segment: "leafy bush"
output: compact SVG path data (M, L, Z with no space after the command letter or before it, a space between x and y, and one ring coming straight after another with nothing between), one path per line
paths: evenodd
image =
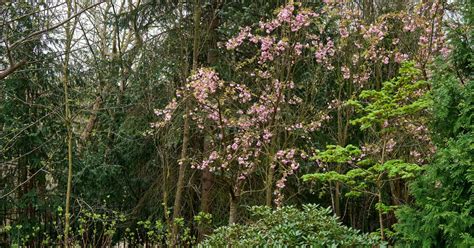
M473 247L474 243L474 206L474 125L472 120L474 115L474 80L469 81L466 85L462 86L451 72L440 65L434 83L434 98L440 100L439 107L434 109L435 125L434 131L438 139L437 145L438 149L433 161L421 176L417 178L410 188L415 200L414 206L407 206L398 210L397 215L399 222L395 227L398 233L399 245L410 247ZM446 116L454 116L450 121L452 126L438 125L444 121Z
M288 247L302 246L321 247L369 247L379 241L365 234L360 234L357 230L341 225L337 218L331 215L331 210L316 205L308 204L303 206L301 210L292 206L284 207L274 210L268 207L252 207L251 210L252 215L255 220L244 225L237 224L218 228L218 229L198 246L203 247L224 247L228 246L237 247L277 247L281 246Z

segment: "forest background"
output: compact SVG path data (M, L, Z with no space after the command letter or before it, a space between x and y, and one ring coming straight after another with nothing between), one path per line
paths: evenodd
M183 1L146 0L97 1L80 0L52 1L0 1L0 246L48 247L53 245L90 247L129 246L187 246L220 247L295 246L302 245L347 247L396 245L402 247L470 247L474 245L473 185L474 177L473 99L473 3L468 0L246 1L203 0Z

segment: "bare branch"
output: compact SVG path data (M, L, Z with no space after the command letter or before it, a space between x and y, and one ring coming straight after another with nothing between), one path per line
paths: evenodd
M25 64L26 64L27 61L25 60L23 60L17 63L12 65L6 69L2 71L0 71L0 80L4 79L6 77L10 74L11 74L19 68Z
M30 34L22 39L17 41L11 45L11 49L13 49L17 46L26 41L32 38L41 34L46 33L55 29L63 25L73 19L77 17L86 11L99 5L105 2L106 1L101 1L97 3L87 7L75 14L63 21L55 25L45 29L34 32Z

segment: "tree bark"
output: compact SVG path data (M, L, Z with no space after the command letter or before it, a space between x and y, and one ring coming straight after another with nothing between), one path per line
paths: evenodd
M73 32L73 26L68 22L65 27L66 33L65 56L63 67L63 87L64 93L65 115L65 124L67 131L67 158L68 164L67 185L65 215L64 242L64 247L69 247L68 237L70 225L69 223L70 217L70 205L72 182L72 174L73 160L72 153L73 145L72 141L73 137L72 128L72 117L70 107L68 91L69 83L69 69L68 67L70 56L69 56L72 44ZM69 20L72 15L72 5L71 0L67 0L67 14Z
M102 98L99 94L99 96L97 96L94 103L92 107L91 115L89 119L83 132L82 133L80 138L83 143L84 143L87 141L91 134L93 130L97 119L97 115L98 111L102 104Z
M238 206L238 200L233 198L231 195L231 198L229 208L229 225L231 224L235 224L237 220L237 216L238 212L237 210Z
M190 125L189 118L190 108L189 103L185 102L185 109L183 129L183 141L181 153L180 158L180 164L178 174L178 179L177 184L174 204L173 211L173 219L174 223L172 229L172 246L174 247L178 245L178 227L175 222L175 220L181 216L182 198L183 191L184 187L187 162L187 151L190 135ZM192 69L193 71L197 70L198 64L199 41L201 12L199 0L194 0L193 17L194 24L193 43L193 56Z
M25 64L26 64L27 61L25 60L23 60L19 62L12 65L6 69L1 71L0 72L0 80L1 80L5 78L9 75L16 71L18 69Z
M229 218L228 223L229 225L234 224L237 222L238 214L238 207L240 198L239 191L237 188L238 186L235 188L238 190L231 190L230 196L229 207Z
M219 23L218 15L216 10L220 8L220 0L216 0L211 2L214 8L211 8L208 14L210 18L209 23L209 32L207 36L209 37L207 41L208 45L207 52L207 63L210 67L216 64L218 55L217 50L217 30ZM206 213L211 213L211 194L214 181L213 175L210 171L209 168L205 168L202 172L201 177L201 201L200 206L201 212ZM198 234L199 240L202 240L206 234L210 232L209 228L204 223L199 226L198 230L199 236ZM211 137L204 135L203 142L203 154L208 154L210 150L209 147L209 142Z
M266 185L266 206L271 207L272 207L273 193L273 181L275 170L276 169L272 166L270 166L268 170L267 180Z

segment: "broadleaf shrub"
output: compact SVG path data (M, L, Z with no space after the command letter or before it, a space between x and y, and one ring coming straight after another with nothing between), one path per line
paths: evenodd
M244 224L237 224L221 227L219 228L199 245L201 247L224 247L228 246L235 247L294 247L299 246L322 247L370 247L379 243L378 239L361 233L357 230L345 226L340 223L337 217L333 216L330 209L311 204L306 204L300 209L293 206L287 206L273 210L271 208L263 206L253 207L250 210L253 218L250 223Z

